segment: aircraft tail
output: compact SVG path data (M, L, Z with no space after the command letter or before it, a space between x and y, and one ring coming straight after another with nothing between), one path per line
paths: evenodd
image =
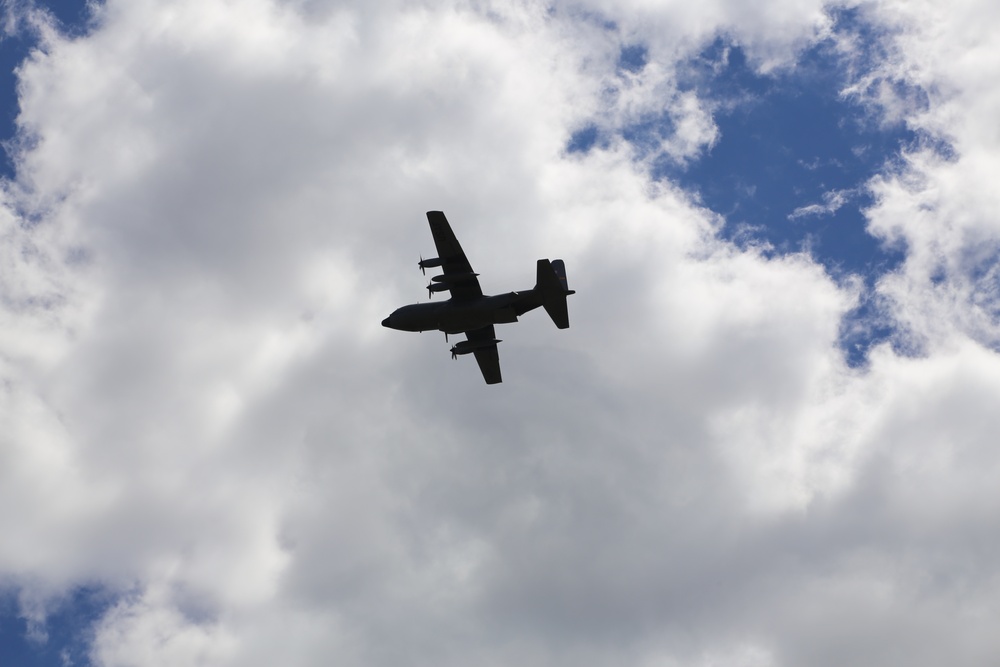
M566 297L576 292L568 289L564 262L560 259L550 261L546 259L537 260L535 291L540 295L543 307L558 328L565 329L569 327L568 311Z

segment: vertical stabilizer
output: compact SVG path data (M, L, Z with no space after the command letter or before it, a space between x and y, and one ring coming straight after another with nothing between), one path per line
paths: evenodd
M535 290L541 295L542 305L559 330L569 328L568 311L566 297L576 292L568 289L564 263L561 259L554 260L541 259L537 261L536 273L537 279Z

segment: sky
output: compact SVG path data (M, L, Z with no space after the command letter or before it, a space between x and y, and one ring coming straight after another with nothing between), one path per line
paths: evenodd
M6 154L0 196L0 665L44 666L467 665L698 667L991 664L1000 653L1000 485L1000 411L1000 189L999 7L984 0L773 1L523 0L106 0L102 2L4 1L0 129ZM388 331L379 322L396 307L428 298L416 261L434 254L425 211L444 210L488 294L531 287L538 257L566 260L571 328L558 331L541 311L498 329L504 383L487 387L469 357L451 361L443 335Z

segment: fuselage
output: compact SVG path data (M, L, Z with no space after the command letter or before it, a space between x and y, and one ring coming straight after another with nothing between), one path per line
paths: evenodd
M383 326L393 329L405 331L422 331L437 330L452 334L476 330L492 324L512 323L517 321L518 316L541 305L533 289L523 292L510 292L505 294L458 300L453 298L442 302L414 304L400 307L381 322Z

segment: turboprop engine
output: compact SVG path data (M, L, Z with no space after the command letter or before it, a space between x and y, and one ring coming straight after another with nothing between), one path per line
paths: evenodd
M423 274L426 275L426 268L429 268L442 266L443 260L439 258L424 259L421 257L418 263L418 266Z
M479 275L478 273L453 273L434 276L431 279L432 282L437 283L455 284L470 281Z
M452 273L433 276L427 287L429 298L433 296L434 293L447 291L457 284L474 280L480 274L474 273Z
M474 352L478 349L494 346L503 341L498 339L485 339L487 340L467 341L457 342L450 350L453 359L457 359L457 356L468 354Z

